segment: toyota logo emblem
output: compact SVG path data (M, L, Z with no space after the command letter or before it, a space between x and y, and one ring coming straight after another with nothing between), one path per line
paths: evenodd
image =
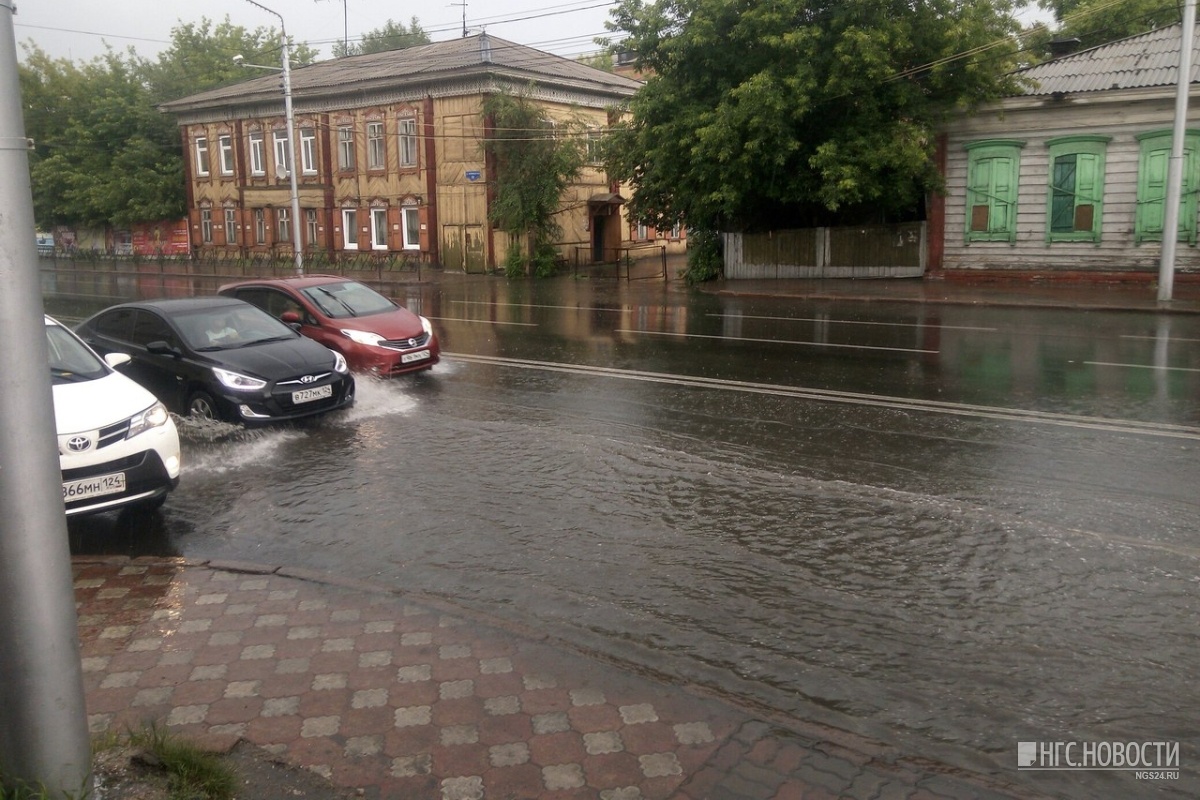
M67 442L68 449L73 452L83 452L87 450L91 447L91 441L89 437L78 435L70 438Z

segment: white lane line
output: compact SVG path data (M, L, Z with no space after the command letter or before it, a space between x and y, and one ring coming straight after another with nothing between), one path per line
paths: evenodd
M432 320L490 324L495 325L507 325L533 327L538 327L538 323L532 323L509 321L482 319L452 318L450 317L427 317Z
M769 339L712 335L652 331L629 329L616 329L613 333L654 336L662 336L742 342L763 343L830 348L897 352L923 354L939 354L936 350L846 344L806 341Z
M1119 337L1123 339L1146 340L1156 341L1163 337L1152 335L1130 335L1126 334ZM1171 343L1178 342L1200 342L1200 338L1171 337L1167 335L1166 340Z
M955 330L989 332L996 332L1000 330L994 327L954 326L932 323L911 323L868 321L850 320L827 318L802 318L786 316L754 315L718 313L710 313L705 316L723 318L807 322L853 325L895 327L922 328L935 328L943 330Z
M605 377L707 389L745 392L819 401L1012 421L1020 421L1122 433L1200 440L1200 427L1133 420L1123 420L1067 414L848 392L841 391L706 378L631 370L456 353L442 352L443 357L464 362L514 368L557 372L597 377Z
M1191 372L1200 372L1200 368L1173 367L1167 366L1161 366L1150 364L1123 363L1113 362L1086 361L1081 362L1088 365L1119 367L1127 368Z
M504 303L493 301L451 300L451 303L467 305L481 305L497 307L542 308L587 311L609 311L616 312L624 310L632 306L625 305L615 308L593 306L537 304L525 303Z

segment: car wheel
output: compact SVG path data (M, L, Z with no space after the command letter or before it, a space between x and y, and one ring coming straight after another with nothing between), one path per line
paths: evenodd
M187 408L189 416L199 418L211 420L220 420L220 415L213 399L208 393L201 391L197 391L188 399Z

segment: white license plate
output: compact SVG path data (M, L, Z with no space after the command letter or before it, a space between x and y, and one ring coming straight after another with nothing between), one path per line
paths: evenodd
M401 363L408 363L423 360L427 360L430 356L430 350L428 349L402 355L401 359Z
M292 401L295 405L331 397L333 392L332 384L316 388L299 390L292 393Z
M62 484L64 502L72 502L99 496L121 493L126 490L126 473L120 472L73 481L67 481Z

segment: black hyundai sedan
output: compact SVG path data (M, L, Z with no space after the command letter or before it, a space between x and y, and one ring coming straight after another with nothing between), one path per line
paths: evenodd
M155 394L169 409L182 414L253 425L308 417L353 405L354 381L343 356L304 336L249 303L223 296L126 303L105 309L80 324L75 331L99 354L126 353L132 360L120 370Z

